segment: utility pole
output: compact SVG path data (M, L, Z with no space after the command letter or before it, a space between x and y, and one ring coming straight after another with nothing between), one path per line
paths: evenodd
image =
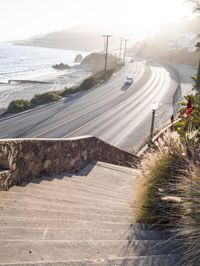
M130 40L127 39L124 40L125 42L124 54L124 58L123 61L125 65L126 56L127 44L127 42Z
M122 47L123 42L123 38L120 38L120 45L119 56L121 62Z
M106 46L105 57L105 61L104 76L104 80L106 76L107 66L108 51L108 47L109 37L111 37L111 35L102 35L102 37L106 38Z

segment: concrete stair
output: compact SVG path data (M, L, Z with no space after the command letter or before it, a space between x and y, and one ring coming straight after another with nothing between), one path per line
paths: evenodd
M150 226L142 224L133 224L134 210L134 198L138 180L136 170L100 162L89 164L76 175L65 174L52 177L45 177L13 187L8 191L0 192L0 265L30 265L59 266L70 265L74 266L87 265L109 265L166 266L176 265L179 257L176 253L176 244L168 241L171 232L167 230L156 230Z

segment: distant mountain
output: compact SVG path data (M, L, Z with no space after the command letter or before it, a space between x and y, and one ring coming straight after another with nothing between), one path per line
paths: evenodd
M80 25L69 29L45 34L38 36L34 36L26 40L16 41L15 44L37 46L42 47L55 48L59 48L66 49L84 51L100 51L104 50L104 38L101 36L104 34L110 34L114 35L109 39L109 47L112 51L117 53L120 45L120 37L130 38L134 41L137 37L136 35L128 33L126 27L122 25Z

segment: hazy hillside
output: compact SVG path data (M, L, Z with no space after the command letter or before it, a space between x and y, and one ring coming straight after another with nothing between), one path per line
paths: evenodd
M88 26L90 25L80 25L66 30L58 31L38 36L34 36L29 39L15 42L15 43L25 45L29 45L43 47L55 48L59 48L83 51L102 51L104 48L104 38L101 36L104 34L110 34L114 35L109 39L109 48L114 52L118 53L117 49L119 49L120 43L120 36L124 36L125 38L131 36L126 32L124 27L117 28L111 25L109 26L103 25ZM131 35L132 41L136 38L135 34Z
M197 17L191 20L185 21L179 24L172 23L163 25L163 26L160 32L154 36L150 36L142 41L135 42L137 43L128 49L129 53L139 56L147 57L151 58L168 60L191 65L197 67L199 62L200 54L199 49L193 53L184 48L180 49L169 49L169 42L177 37L182 34L189 33L200 34L200 17Z
M192 19L183 21L180 23L170 23L164 24L161 28L160 33L168 35L180 34L185 33L191 33L200 34L200 16L198 16Z

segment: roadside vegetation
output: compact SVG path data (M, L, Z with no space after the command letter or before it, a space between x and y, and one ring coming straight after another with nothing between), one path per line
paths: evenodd
M118 71L118 70L124 65L120 64L114 68L107 71L106 76L104 76L104 72L103 71L93 74L84 80L80 85L71 87L69 88L66 87L64 90L60 91L51 91L36 95L30 100L21 99L12 101L9 105L5 113L3 114L10 114L22 112L33 108L39 105L47 104L48 103L55 102L60 100L64 97L66 97L71 94L89 90L106 80L107 80L112 76L114 72Z
M181 256L177 266L195 266L200 265L200 62L198 57L200 50L198 49L196 53L195 62L199 62L197 76L192 78L195 83L194 88L194 94L188 95L181 104L181 108L178 115L179 121L172 125L170 130L164 134L144 156L140 166L140 182L138 191L137 202L136 222L148 223L158 228L170 228L173 232L168 240L169 242L178 241L177 252L180 252ZM194 11L200 11L200 0L187 0L194 3ZM191 54L187 57L191 61ZM181 60L185 60L181 54Z
M184 251L180 264L185 266L200 265L200 183L200 96L200 92L196 91L196 93L185 97L185 101L181 103L182 107L179 112L179 122L172 126L172 129L167 132L161 137L144 157L140 166L140 176L141 180L138 191L138 207L136 217L136 221L153 225L160 228L174 228L174 234L169 241L173 241L179 239L183 240L184 246L178 247ZM194 89L198 89L197 82L197 78L195 78L195 84Z
M38 105L42 105L50 102L58 101L62 98L58 93L54 91L49 91L51 92L47 92L42 94L38 94L33 97L30 101L31 106L33 107Z
M25 111L31 108L31 106L30 101L21 99L13 101L9 104L9 105L7 109L6 113L18 113L24 111Z
M9 105L6 112L5 113L7 114L12 113L17 113L25 111L33 108L37 106L37 105L41 105L46 104L52 102L58 101L63 98L58 94L55 92L45 92L47 93L39 94L35 95L31 100L27 100L21 99L12 101Z

